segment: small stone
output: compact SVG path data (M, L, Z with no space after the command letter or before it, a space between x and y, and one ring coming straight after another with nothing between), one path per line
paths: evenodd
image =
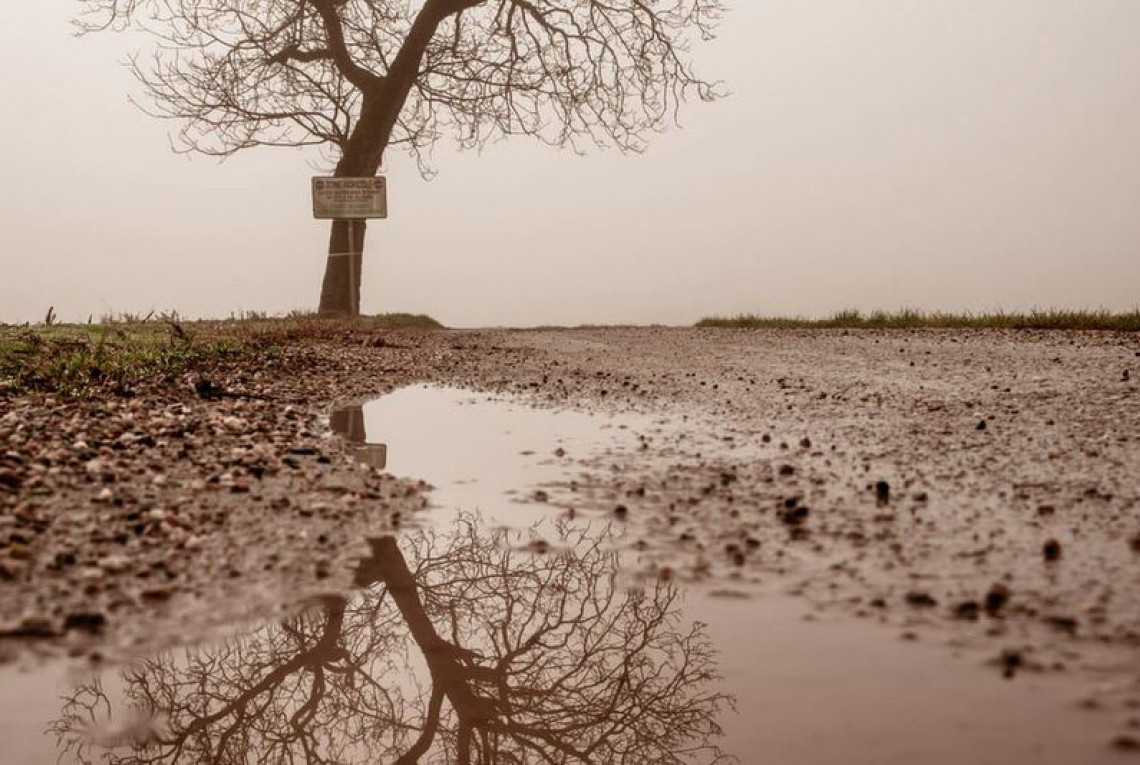
M222 418L222 423L226 428L232 432L239 432L245 429L246 425L245 421L238 417L230 415Z
M1062 547L1059 541L1055 539L1050 539L1044 543L1042 550L1044 559L1048 562L1054 562L1060 559L1062 555Z
M7 551L11 559L25 561L30 560L32 556L30 548L23 544L16 542L14 542L10 544L9 543Z
M1049 626L1061 632L1071 635L1075 634L1079 625L1078 620L1072 617L1055 615L1043 617L1043 621Z
M558 447L553 451L554 456L561 458L566 455L566 451L562 447Z
M1122 751L1140 751L1140 738L1130 734L1120 734L1112 739L1111 744L1112 748Z
M991 616L996 616L1006 604L1010 597L1010 592L1007 586L1000 583L994 583L986 594L985 603L985 611Z
M56 636L58 633L51 619L45 616L32 615L24 618L15 629L13 633L18 636L22 637L39 638L48 638Z
M875 489L876 499L879 504L887 504L890 499L890 486L888 482L884 480L880 480L875 485Z
M105 627L107 620L103 613L95 611L88 612L84 611L69 613L64 622L64 630L68 631L73 630L80 630L93 633L101 631Z
M983 431L987 429L987 422L983 419L978 422L976 426L976 430Z
M103 558L98 561L98 567L110 573L120 573L126 570L130 567L130 561L127 557L122 555L112 554Z
M27 569L27 564L20 561L0 559L0 581L13 581L21 578Z
M960 603L954 607L953 613L956 618L966 620L977 620L980 611L980 607L977 601L969 600Z
M628 507L622 504L618 504L613 511L614 516L620 520L625 520L628 516Z
M547 492L543 490L536 490L533 495L533 501L540 503L545 503L549 501L549 496Z
M1023 666L1024 662L1021 652L1015 649L1004 649L999 657L998 662L1002 669L1003 678L1012 679L1015 675L1016 671Z
M792 508L784 510L780 515L781 520L786 524L792 526L798 526L805 522L810 513L809 507L797 506Z
M907 603L913 607L920 608L932 607L937 605L937 600L927 593L922 591L913 591L906 594L905 599Z
M808 449L812 447L812 442L810 438L805 436L805 437L801 439L800 444L801 448Z
M106 574L103 569L96 567L86 567L79 571L79 576L82 581L89 583L95 583L101 581L105 578Z
M795 469L792 465L784 464L779 467L778 472L779 476L790 476L795 473Z
M173 595L173 588L162 586L153 586L145 589L141 591L140 596L144 601L159 602L169 600Z

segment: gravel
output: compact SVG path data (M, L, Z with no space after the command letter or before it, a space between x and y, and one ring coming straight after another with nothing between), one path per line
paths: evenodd
M626 524L637 573L740 588L773 583L820 606L988 648L999 671L1069 671L1140 646L1140 396L1125 370L1140 352L1140 339L1128 333L959 330L714 330L615 328L583 330L383 332L383 343L293 345L242 366L199 371L172 384L137 388L133 397L82 401L37 396L0 398L0 637L0 653L19 645L100 657L180 641L349 585L351 568L367 534L407 522L425 504L425 487L360 466L327 430L329 408L419 380L529 397L536 405L659 414L661 426L642 433L640 450L580 464L582 475L571 485L543 489L551 507L598 514ZM1135 667L1114 673L1102 694L1140 705Z

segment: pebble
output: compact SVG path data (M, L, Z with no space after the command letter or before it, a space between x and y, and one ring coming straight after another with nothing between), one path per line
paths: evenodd
M999 656L998 662L1002 669L1003 678L1012 679L1015 675L1016 671L1024 665L1024 659L1022 653L1016 649L1004 649Z
M127 557L122 555L113 554L104 557L98 561L99 568L109 573L121 573L125 571L130 567L131 563Z
M880 480L875 485L875 490L876 498L879 504L887 504L890 499L890 486L888 482L884 480Z
M978 618L980 607L977 601L969 600L960 603L955 607L953 613L956 618L968 620L974 620Z
M1118 750L1131 752L1140 751L1140 738L1130 734L1119 734L1111 740L1111 747Z
M102 568L94 567L84 567L79 572L79 576L82 581L90 583L94 583L102 581L105 577L106 573Z
M1003 584L999 583L994 583L987 593L985 599L985 611L991 616L997 616L1008 602L1011 594L1009 588Z
M914 607L921 608L933 607L937 605L937 600L929 594L923 591L911 591L906 594L905 601L910 605Z
M21 578L27 570L27 564L21 561L6 559L0 559L0 581L13 581Z
M88 632L97 632L102 630L107 624L107 619L103 613L95 611L81 611L68 614L64 622L64 631L76 630L80 630Z
M1058 561L1062 555L1062 547L1060 542L1055 539L1049 539L1043 544L1042 553L1045 561L1050 562Z

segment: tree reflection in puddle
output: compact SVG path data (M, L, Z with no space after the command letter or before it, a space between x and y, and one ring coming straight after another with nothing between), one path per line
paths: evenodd
M461 514L449 529L421 530L371 540L371 555L359 564L355 578L362 591L350 600L331 596L306 614L215 645L149 659L122 671L122 699L96 679L74 690L53 726L63 758L114 763L332 763L719 762L728 760L719 747L718 715L734 701L720 692L714 651L700 624L685 625L679 612L679 592L672 582L654 582L635 590L620 585L611 529L553 523L546 536L554 543L546 555L523 551L531 532L487 528L480 515ZM112 718L153 721L116 742L98 734Z

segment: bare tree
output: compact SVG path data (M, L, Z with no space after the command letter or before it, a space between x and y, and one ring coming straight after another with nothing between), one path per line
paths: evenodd
M733 700L712 688L717 679L713 649L699 624L684 627L677 609L678 592L672 583L657 582L643 590L625 591L617 584L617 557L608 531L558 527L553 551L541 556L518 550L523 540L500 530L491 534L475 517L466 516L448 535L430 531L374 540L371 554L358 568L357 583L367 589L350 602L331 597L314 613L211 647L155 658L123 674L127 710L117 709L97 680L73 691L53 727L63 753L83 762L122 765L194 763L459 763L676 763L729 761L715 743L721 732L716 717ZM146 735L106 736L106 719L125 713L128 719L153 721Z
M691 38L710 38L722 11L722 0L81 0L85 8L78 21L83 31L140 27L158 39L150 59L133 58L131 67L150 98L150 113L180 121L180 148L223 157L252 146L322 146L330 149L337 177L375 176L392 145L410 151L426 173L422 151L449 133L467 148L505 135L529 135L556 146L579 148L589 143L641 151L649 133L661 129L691 93L704 101L716 97L715 86L694 74L686 52ZM358 314L361 258L347 256L350 224L355 243L363 243L364 222L335 221L332 228L320 303L322 314Z

